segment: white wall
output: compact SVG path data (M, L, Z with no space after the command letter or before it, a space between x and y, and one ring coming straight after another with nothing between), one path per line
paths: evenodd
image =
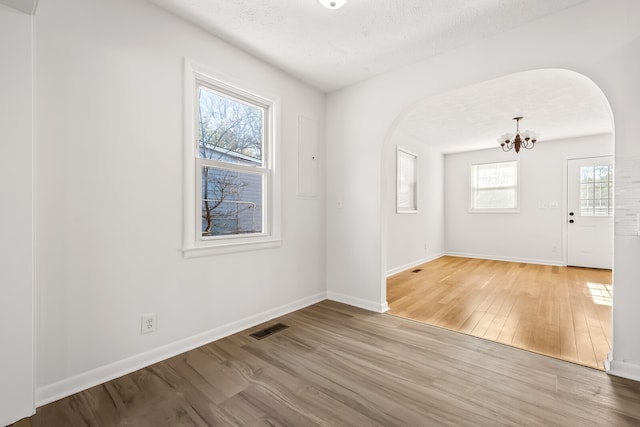
M600 87L611 104L615 121L616 160L640 154L640 146L637 142L637 119L640 115L639 79L640 69L640 28L636 24L640 14L640 2L633 0L591 0L577 6L490 38L485 39L407 67L386 73L361 83L330 94L327 99L327 166L331 173L327 178L327 288L332 295L338 295L344 300L359 301L363 307L385 307L386 236L382 219L383 206L380 185L382 173L381 160L384 142L390 138L394 121L407 108L420 100L433 95L521 71L548 68L562 68L577 72L591 79ZM615 286L613 325L613 357L612 372L640 379L640 342L637 338L637 326L640 322L640 313L637 309L640 293L637 280L640 275L640 238L615 236ZM344 200L343 209L337 209L336 201ZM363 220L362 211L370 213Z
M0 213L0 336L0 425L7 425L32 414L34 410L33 386L34 382L33 315L33 185L32 108L33 102L32 79L32 17L0 4L0 56L2 63L0 75L0 195L2 206Z
M566 163L569 158L604 156L613 154L613 134L539 142L533 150L524 150L517 154L513 151L504 153L500 148L445 155L445 246L447 254L453 255L557 265L564 265L566 246L564 225L566 221ZM469 169L472 164L515 160L519 158L520 172L520 213L469 213Z
M385 145L382 157L383 177L383 185L385 189L384 209L386 216L386 231L387 241L386 274L390 275L407 269L441 256L444 251L444 206L443 183L443 155L424 142L398 133L391 144ZM418 156L418 213L396 213L396 146L409 150Z
M298 115L312 118L324 129L325 95L142 0L41 0L36 18L37 103L37 220L36 227L38 310L37 401L41 404L283 313L325 298L325 260L324 163L319 167L317 198L297 197ZM183 170L183 61L185 57L281 99L281 113L279 147L282 172L282 248L192 259L182 258ZM140 315L156 311L158 331L144 336L140 334ZM318 159L324 159L324 146L319 147Z

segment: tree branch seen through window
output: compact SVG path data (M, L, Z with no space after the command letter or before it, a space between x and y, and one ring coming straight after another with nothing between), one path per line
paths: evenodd
M201 85L199 89L199 153L201 168L202 190L201 195L202 237L263 233L264 186L265 172L263 155L264 123L265 108L241 101L217 92L211 88Z

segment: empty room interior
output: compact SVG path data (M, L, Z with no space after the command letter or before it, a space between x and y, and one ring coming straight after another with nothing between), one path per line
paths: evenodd
M640 2L633 0L463 0L459 1L305 0L200 0L0 0L0 133L0 187L2 196L0 296L0 426L323 425L634 425L640 424L640 286L640 146L636 139L640 109Z
M583 76L562 70L538 70L508 76L439 95L413 105L400 120L391 139L387 159L401 159L386 166L390 186L397 185L392 200L388 200L387 233L387 300L392 314L489 339L602 370L611 347L611 310L612 296L614 152L613 129L608 104L601 91ZM536 119L523 117L512 122L513 128L505 137L509 141L518 129L530 141L516 153L514 147L500 149L495 139L483 145L477 141L477 133L495 117L506 117L514 108ZM536 136L531 129L546 128L544 139L532 143ZM430 263L415 262L424 253ZM403 165L404 158L416 164ZM444 250L433 255L433 247ZM514 101L512 93L522 94Z

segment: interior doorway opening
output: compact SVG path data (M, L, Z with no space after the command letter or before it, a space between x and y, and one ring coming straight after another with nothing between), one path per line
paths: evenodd
M429 98L412 106L398 118L383 147L382 176L383 258L386 296L392 315L402 311L404 317L478 336L595 368L601 369L611 347L612 289L611 270L568 267L568 216L567 162L570 158L614 156L613 121L609 105L602 91L586 76L566 70L535 70L505 77ZM518 161L521 184L521 206L513 213L472 213L469 205L469 169L472 164L512 160ZM395 212L395 150L399 147L417 153L418 175L418 211L409 216ZM507 125L499 117L526 116L533 130L542 135L533 150L504 154L494 139ZM570 112L580 97L583 105L596 115L587 121L592 127L581 128L571 121L582 115ZM421 284L420 275L444 280L427 287ZM561 319L577 319L570 334ZM482 262L505 271L503 276L485 269ZM507 288L514 293L501 296L494 286ZM507 93L518 93L525 102L516 102ZM403 282L404 295L391 288ZM550 93L528 93L542 88ZM559 350L548 350L556 341ZM561 106L549 112L549 104ZM509 319L507 308L516 310ZM434 312L420 311L428 305ZM455 277L464 279L455 287ZM509 328L515 328L509 342ZM534 344L527 346L522 343L528 340ZM559 86L573 88L566 92ZM467 293L469 298L455 298Z

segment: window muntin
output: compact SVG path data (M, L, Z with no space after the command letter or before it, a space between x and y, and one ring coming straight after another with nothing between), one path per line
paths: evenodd
M580 169L580 216L613 216L613 187L614 173L612 165L597 165L593 166L582 166Z
M471 211L517 211L518 207L518 165L517 161L507 161L494 163L476 164L471 166L471 181L470 185L471 199Z
M266 226L268 222L264 216L268 209L267 191L269 174L265 161L265 140L266 136L265 119L268 113L268 106L260 104L231 95L217 89L207 82L197 81L198 103L197 125L198 129L198 152L197 167L199 174L198 208L201 214L201 225L198 238L202 240L252 235L263 235L267 233Z

